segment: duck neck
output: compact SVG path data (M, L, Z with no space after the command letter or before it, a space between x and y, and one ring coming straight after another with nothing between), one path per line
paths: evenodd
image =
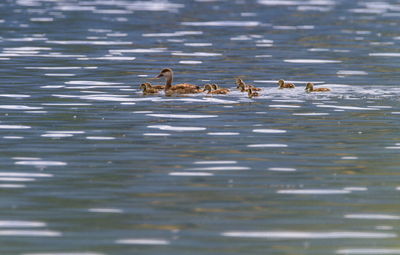
M165 90L167 90L171 88L172 87L173 77L172 72L171 75L167 76L166 81Z

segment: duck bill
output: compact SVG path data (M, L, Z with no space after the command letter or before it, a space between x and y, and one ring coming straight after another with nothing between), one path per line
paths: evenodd
M155 77L157 79L163 77L163 73L162 75L161 73Z

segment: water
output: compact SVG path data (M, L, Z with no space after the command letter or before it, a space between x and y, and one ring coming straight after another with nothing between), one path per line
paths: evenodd
M239 1L197 0L149 1L7 0L0 3L1 116L0 121L1 157L0 184L0 254L23 255L229 254L400 254L399 209L397 205L400 189L398 180L400 139L399 134L400 103L398 99L399 43L398 20L400 4L395 0L373 1L289 1L257 0ZM207 96L203 94L176 97L142 96L137 86L155 76L163 67L173 67L176 82L215 83L235 91L225 96ZM235 76L264 89L259 97L251 99L234 89ZM305 94L304 87L308 81L333 90L324 94ZM294 90L278 90L276 81L282 78L297 84Z

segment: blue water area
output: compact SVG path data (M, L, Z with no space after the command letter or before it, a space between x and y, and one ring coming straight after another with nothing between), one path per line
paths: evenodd
M201 254L338 255L400 254L399 205L399 154L400 146L399 59L400 33L398 29L400 2L393 0L372 1L316 0L154 0L148 1L114 0L5 0L0 3L0 165L0 255L150 255ZM165 79L153 80L163 68L173 68L174 83L215 84L231 90L226 96L203 93L166 96L164 92L144 95L139 87L141 83L165 84ZM247 94L236 89L237 78L262 89L257 97L249 98ZM329 88L331 92L305 93L305 85L312 81L316 88ZM296 84L294 89L278 89L278 79Z

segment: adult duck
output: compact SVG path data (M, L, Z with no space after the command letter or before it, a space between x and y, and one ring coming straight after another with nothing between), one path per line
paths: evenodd
M164 88L166 95L177 94L189 94L198 93L202 92L202 91L199 86L192 84L184 83L180 84L172 85L173 79L173 73L172 69L168 68L163 68L165 69L162 69L158 76L155 78L160 78L164 77L166 81L166 84Z

